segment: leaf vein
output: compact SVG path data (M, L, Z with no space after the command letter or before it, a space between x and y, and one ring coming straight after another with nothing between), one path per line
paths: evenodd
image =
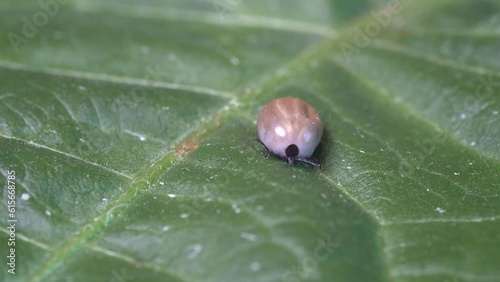
M32 141L28 141L14 137L10 136L0 135L0 138L3 138L9 140L14 140L22 143L28 146L30 146L50 151L59 155L62 155L69 158L77 160L86 164L89 165L93 166L105 171L110 172L116 175L130 179L132 179L132 177L128 175L123 173L93 162L86 160L74 155L49 147L44 145L38 144Z
M497 77L500 77L500 72L490 69L484 67L474 66L459 62L452 61L447 59L432 55L425 54L415 49L407 47L384 40L380 39L375 39L372 46L381 50L392 52L408 57L425 61L434 64L447 67L453 69L464 71L469 73L481 76L482 75L489 75Z
M157 7L143 7L116 4L112 8L106 10L120 15L150 19L159 19L173 21L191 22L205 24L247 28L262 28L270 30L285 31L315 35L331 38L337 37L338 33L329 26L312 23L269 17L226 13L221 19L221 14L210 12L198 12L172 8L164 9ZM87 3L84 5L79 5L80 10L90 13L101 13L103 8Z
M75 70L70 70L48 67L41 68L27 65L0 60L0 68L4 68L29 72L59 76L77 79L84 79L92 81L97 81L110 82L118 84L123 84L135 86L139 88L144 86L144 79L142 79L131 77L127 77L97 73L86 72ZM152 83L148 84L148 88L155 89L184 90L184 91L226 98L232 98L235 94L219 90L203 87L184 84L160 81L155 81Z

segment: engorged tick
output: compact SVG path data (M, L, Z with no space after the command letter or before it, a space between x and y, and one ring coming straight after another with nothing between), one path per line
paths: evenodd
M294 165L296 161L307 163L317 167L321 166L318 162L310 158L321 139L323 131L323 125L317 112L311 105L298 98L286 97L274 100L267 104L261 111L258 118L257 125L259 140L266 148L269 154L282 159L290 165Z

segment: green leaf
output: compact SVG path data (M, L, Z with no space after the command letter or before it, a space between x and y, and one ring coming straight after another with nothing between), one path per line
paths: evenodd
M303 1L183 0L167 1L47 1L21 3L11 0L0 3L1 24L0 59L0 182L2 186L0 239L2 263L0 281L482 281L500 281L500 145L500 39L500 4L493 0L467 1ZM301 165L291 167L274 158L264 158L265 150L256 141L256 118L261 108L272 99L284 96L298 96L317 108L326 130L315 155L324 166L320 170ZM15 234L9 226L9 187L15 187ZM15 254L15 275L8 272L11 252Z

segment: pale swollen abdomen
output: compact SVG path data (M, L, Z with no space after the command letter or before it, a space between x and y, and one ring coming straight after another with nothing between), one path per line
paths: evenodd
M323 125L317 112L311 105L298 98L287 97L274 100L267 104L262 110L259 115L257 123L258 132L260 141L265 145L270 152L278 156L289 159L292 158L292 163L295 158L309 158L313 153L320 142L323 131Z

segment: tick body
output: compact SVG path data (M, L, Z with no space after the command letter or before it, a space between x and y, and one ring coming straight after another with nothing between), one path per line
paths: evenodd
M274 100L267 104L260 112L257 123L257 127L260 141L266 148L269 154L287 161L289 165L294 165L296 161L304 162L316 166L320 166L320 164L310 158L321 139L323 131L323 125L317 111L310 105L301 99L289 97Z

